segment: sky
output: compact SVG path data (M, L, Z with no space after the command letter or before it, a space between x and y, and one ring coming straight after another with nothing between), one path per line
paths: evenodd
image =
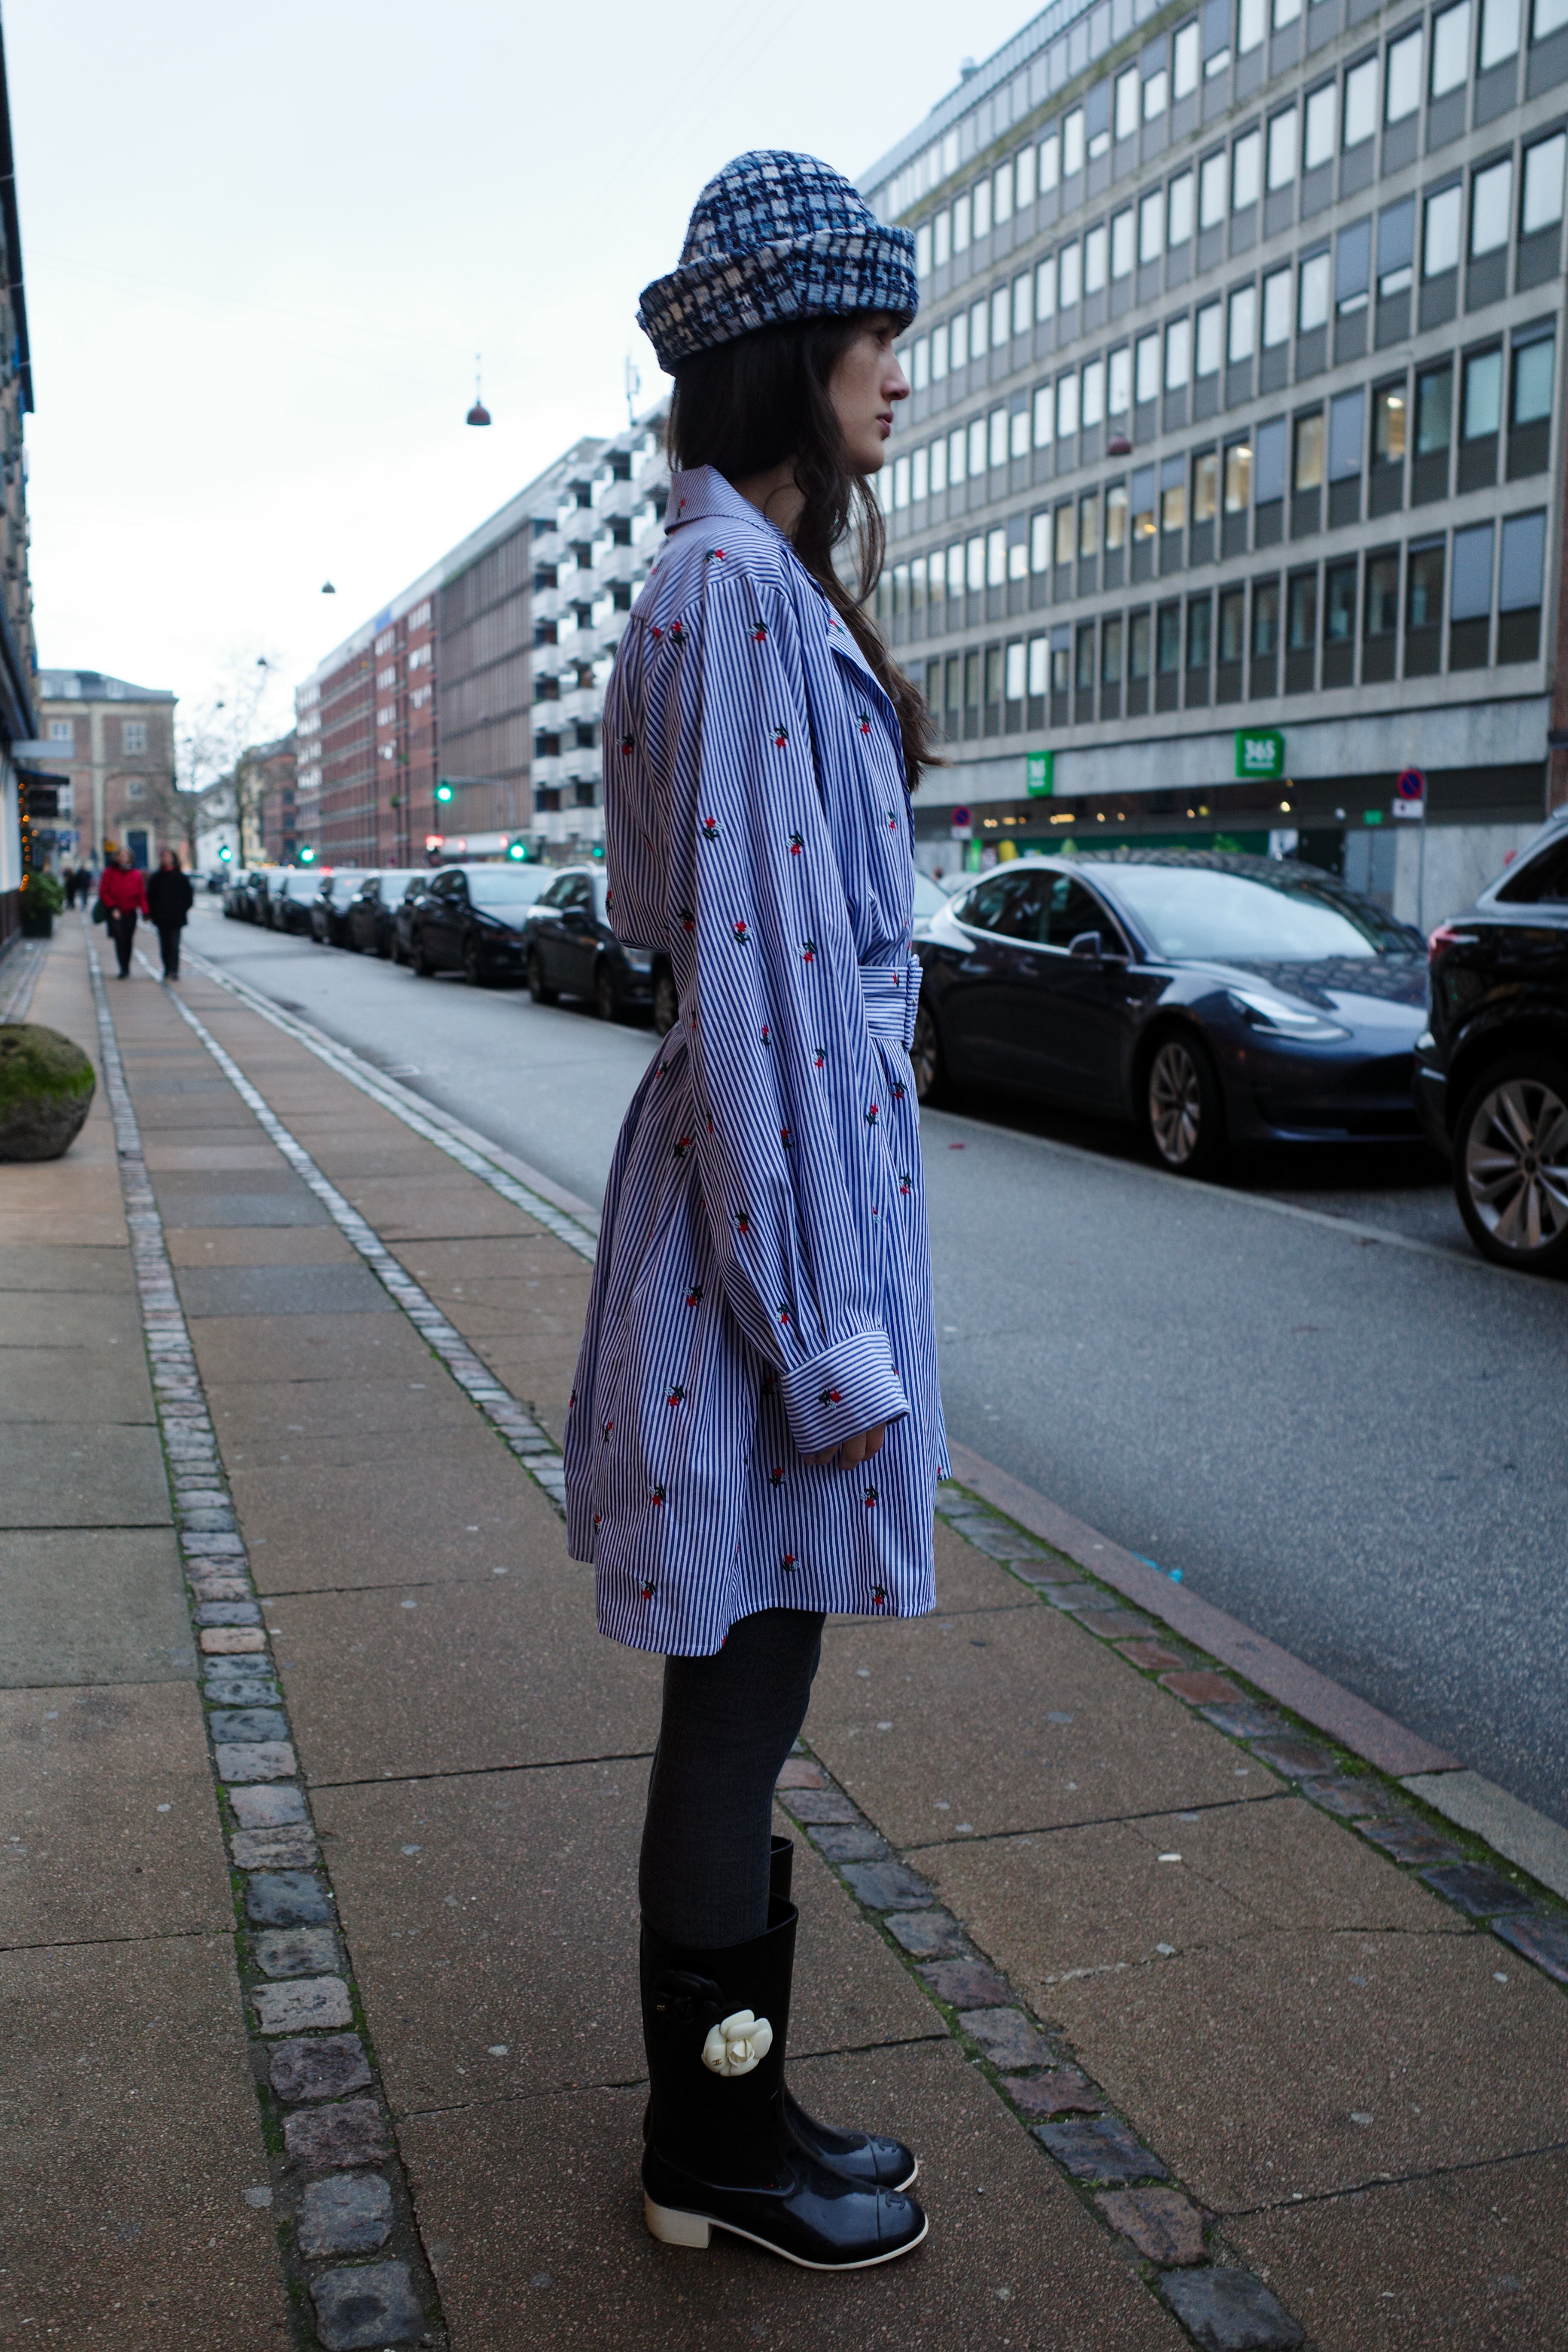
M858 176L953 86L964 54L983 59L1036 12L1026 0L907 0L896 10L817 0L769 10L684 0L680 5L524 6L453 0L439 12L406 0L280 0L246 10L202 0L5 0L4 21L36 403L27 425L32 571L40 666L89 667L178 692L189 711L265 657L276 685L258 719L267 734L291 723L292 689L335 646L580 436L624 426L627 355L641 375L640 412L664 383L633 315L641 286L674 265L697 190L729 156L753 146L801 147ZM479 353L491 429L467 428Z

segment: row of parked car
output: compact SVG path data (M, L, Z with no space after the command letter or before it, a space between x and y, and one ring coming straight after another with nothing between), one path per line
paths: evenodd
M925 971L910 1058L921 1102L978 1088L1107 1115L1141 1127L1155 1160L1176 1174L1210 1174L1237 1143L1427 1142L1451 1160L1458 1206L1475 1246L1496 1262L1532 1271L1568 1270L1568 811L1551 822L1468 912L1424 938L1332 876L1307 865L1217 852L1130 847L1065 856L1020 857L944 889L918 877L913 945ZM603 868L473 864L409 873L236 876L225 912L411 965L417 974L460 971L474 984L521 980L538 1003L583 998L608 1020L647 1011L661 1034L678 1018L677 988L667 956L621 944L609 923Z

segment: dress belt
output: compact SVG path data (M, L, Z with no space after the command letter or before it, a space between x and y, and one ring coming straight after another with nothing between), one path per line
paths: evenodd
M861 964L858 973L871 1035L882 1041L900 1044L906 1051L911 1047L922 968L916 958L890 964Z

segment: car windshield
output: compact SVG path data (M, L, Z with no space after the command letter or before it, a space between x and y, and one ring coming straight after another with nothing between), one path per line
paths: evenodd
M947 903L947 895L937 883L917 871L914 879L913 913L916 919L922 919L937 913Z
M468 874L468 892L473 904L486 909L529 907L538 898L551 878L551 869L542 866L497 867L492 871Z
M1314 887L1297 873L1275 880L1218 869L1119 864L1106 875L1150 938L1156 953L1163 957L1259 962L1307 962L1410 951L1411 940L1403 929L1369 901Z

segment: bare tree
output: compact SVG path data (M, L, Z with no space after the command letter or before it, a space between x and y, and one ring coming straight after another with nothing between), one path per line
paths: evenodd
M176 738L176 775L173 789L181 805L180 819L194 860L196 826L203 813L231 817L238 832L240 866L258 862L262 849L261 819L266 781L262 760L268 734L282 734L289 721L268 730L267 720L287 708L285 688L276 666L264 656L232 658L215 692L181 720Z

